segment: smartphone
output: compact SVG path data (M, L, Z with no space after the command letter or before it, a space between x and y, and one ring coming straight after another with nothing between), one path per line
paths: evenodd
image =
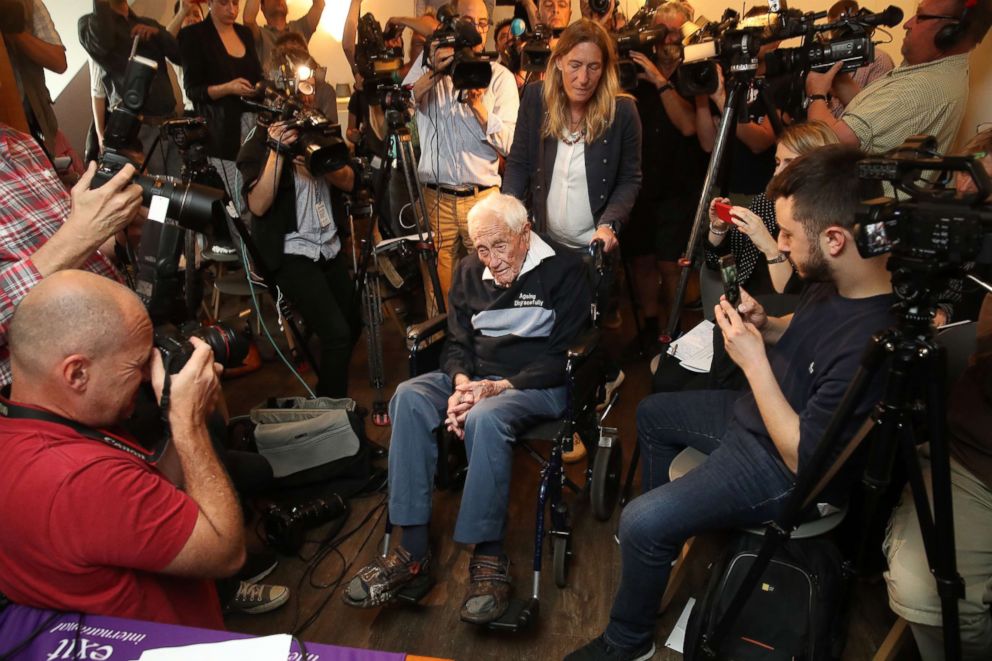
M714 209L717 216L721 221L730 224L734 224L734 220L730 212L733 205L721 202L715 202Z
M720 258L720 272L725 296L728 302L736 309L740 302L740 288L738 282L738 278L736 260L731 253Z

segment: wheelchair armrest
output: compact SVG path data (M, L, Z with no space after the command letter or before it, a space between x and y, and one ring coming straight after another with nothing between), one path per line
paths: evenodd
M408 345L415 345L436 334L443 331L447 328L447 314L439 314L420 323L408 326L406 334Z
M567 351L567 357L571 360L585 358L594 350L598 343L600 333L598 328L594 327L590 327L573 340Z

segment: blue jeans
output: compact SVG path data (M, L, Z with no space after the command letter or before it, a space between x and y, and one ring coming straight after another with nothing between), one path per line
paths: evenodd
M541 419L561 417L565 407L565 386L548 389L509 389L497 396L482 400L470 410L465 422L465 440L468 459L468 470L454 536L456 542L469 544L503 540L512 466L512 445L518 434ZM442 424L453 388L452 380L444 373L436 371L415 377L400 384L390 402L389 408L393 429L389 451L389 516L392 523L401 526L425 525L430 519L434 476L437 464L436 429Z
M706 531L757 525L777 517L792 488L795 477L780 460L735 425L730 425L732 406L739 394L732 391L690 391L652 395L640 403L637 413L638 440L644 459L643 476L646 492L628 504L622 513L619 533L622 562L621 580L605 634L608 644L625 649L637 648L653 638L657 611L667 583L672 564L687 538ZM674 482L667 480L670 462L685 447L693 447L709 455L703 464Z

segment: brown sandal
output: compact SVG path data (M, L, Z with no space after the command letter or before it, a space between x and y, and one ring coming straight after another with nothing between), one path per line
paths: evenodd
M470 584L461 608L460 617L462 621L477 624L486 624L500 618L508 608L512 591L512 587L509 572L509 562L504 556L472 556L470 563Z

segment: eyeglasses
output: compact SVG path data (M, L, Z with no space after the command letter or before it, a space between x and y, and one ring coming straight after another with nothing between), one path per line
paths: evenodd
M961 17L947 15L925 14L918 13L914 16L917 21L935 20L948 20L959 21Z
M461 21L462 20L466 22L471 23L477 30L482 31L488 30L492 23L487 19L484 18L476 20L469 17L462 17Z

